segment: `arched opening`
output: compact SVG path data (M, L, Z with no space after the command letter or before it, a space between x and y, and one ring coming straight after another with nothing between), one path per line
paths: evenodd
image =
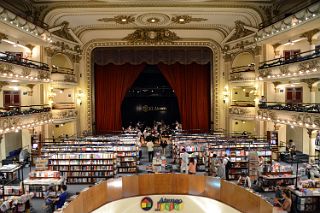
M128 91L122 103L121 111L122 117L122 126L127 127L138 122L143 122L147 126L152 126L154 121L162 121L167 124L171 124L176 121L180 121L179 109L178 104L177 98L173 90L169 84L156 65L146 65L144 69L140 74L132 86Z

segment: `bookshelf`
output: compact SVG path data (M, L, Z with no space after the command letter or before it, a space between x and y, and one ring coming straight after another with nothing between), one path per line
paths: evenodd
M58 192L59 188L59 186L63 185L65 181L64 177L62 177L59 171L51 171L48 170L44 171L33 171L29 173L29 177L23 181L24 183L26 193L33 193L35 197L39 198L43 198L43 193L47 191L49 187L49 186L53 186L55 191Z
M230 159L232 166L229 171L229 180L237 180L240 176L242 172L248 174L253 179L257 179L257 171L258 157L260 156L264 157L266 163L271 163L271 158L272 154L269 143L265 141L247 138L240 137L236 138L225 138L221 137L215 141L209 142L208 146L209 160L209 165L211 162L212 154L216 154L218 158L224 158L226 153Z
M118 174L124 174L137 173L137 164L139 153L138 141L138 137L135 135L121 135L117 144L115 147L115 151L117 155L117 162L116 160L117 166L116 164Z

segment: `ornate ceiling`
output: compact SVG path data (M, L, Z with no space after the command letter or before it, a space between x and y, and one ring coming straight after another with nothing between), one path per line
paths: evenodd
M140 28L161 28L168 29L175 32L180 38L190 40L214 40L219 43L228 35L235 26L235 21L239 20L251 27L257 28L264 15L264 7L270 6L271 1L253 0L221 1L189 0L190 1L175 0L150 1L136 0L84 1L39 0L34 0L33 5L41 9L41 18L51 27L55 27L60 25L65 22L69 23L69 27L84 44L93 39L105 39L118 40L123 38Z
M279 6L282 0L188 0L186 1L178 0L90 0L29 0L24 6L29 13L47 23L52 30L63 25L65 31L73 34L73 40L79 39L83 45L94 39L121 40L139 29L165 29L176 34L179 39L195 41L213 40L219 43L225 40L239 22L251 29L258 29L260 23L267 19L274 9L275 5ZM13 0L2 0L8 4L14 5L16 3L20 4L19 8L23 8L21 1Z

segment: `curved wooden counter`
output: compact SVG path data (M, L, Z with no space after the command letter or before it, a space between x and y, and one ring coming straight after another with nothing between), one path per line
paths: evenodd
M145 175L130 176L114 179L110 179L99 184L91 187L87 190L82 192L71 202L63 210L64 213L88 213L110 202L121 199L131 197L144 195L167 194L177 194L201 196L214 199L224 203L244 213L273 213L273 206L262 198L235 184L222 180L208 176L204 176L180 174L147 174Z

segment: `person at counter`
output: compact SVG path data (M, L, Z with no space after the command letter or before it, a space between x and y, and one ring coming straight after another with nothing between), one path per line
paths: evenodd
M241 185L245 187L251 188L251 180L249 176L244 172L242 172L241 175L238 180L238 185Z
M291 201L290 191L288 190L284 190L282 193L283 199L284 199L282 204L280 201L277 201L277 203L280 207L279 208L280 211L277 212L285 213L289 213L291 211L292 199Z

